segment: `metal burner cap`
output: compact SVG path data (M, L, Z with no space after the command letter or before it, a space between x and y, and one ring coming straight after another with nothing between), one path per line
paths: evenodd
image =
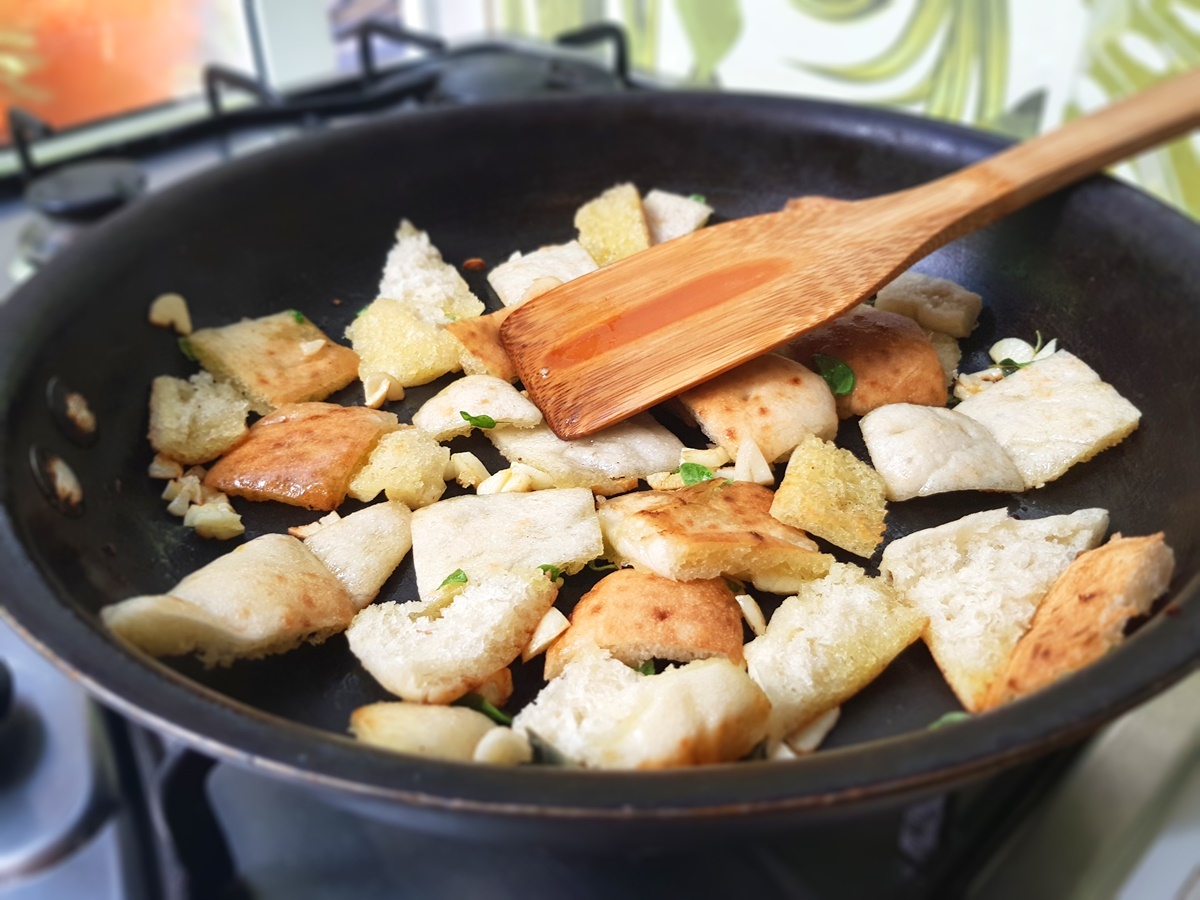
M64 166L34 180L26 190L25 199L31 206L49 217L82 220L95 219L119 207L144 192L146 176L136 163L125 160L93 160Z

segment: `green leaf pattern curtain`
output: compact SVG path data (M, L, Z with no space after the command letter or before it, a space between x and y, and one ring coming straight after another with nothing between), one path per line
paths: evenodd
M639 70L688 86L788 93L895 107L997 131L1015 137L1028 137L1200 63L1200 0L606 0L492 0L494 19L508 32L546 39L569 27L603 19L618 20L629 30L633 63ZM1190 137L1120 167L1117 172L1192 215L1200 219L1200 139Z

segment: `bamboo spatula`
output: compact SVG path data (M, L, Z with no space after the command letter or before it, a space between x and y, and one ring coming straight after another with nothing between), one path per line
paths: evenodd
M845 312L933 250L1088 175L1200 125L1200 67L1107 108L928 184L862 201L845 202L816 197L789 210L719 224L654 247L554 289L514 310L500 329L503 342L528 391L555 433L564 438L581 437L617 422L762 353Z

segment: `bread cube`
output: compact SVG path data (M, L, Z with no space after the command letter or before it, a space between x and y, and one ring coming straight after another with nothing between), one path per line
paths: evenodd
M347 631L350 648L369 673L388 691L408 701L441 704L452 702L491 678L496 671L514 662L555 599L558 589L543 571L516 564L506 571L492 570L479 574L467 573L468 580L442 596L433 596L431 600L374 604L357 613Z
M192 465L209 462L233 446L247 431L245 421L250 405L240 392L228 384L215 382L211 374L201 371L186 381L168 376L159 376L151 383L149 441L156 451L183 464Z
M416 511L412 519L413 559L418 591L423 599L433 598L445 577L460 569L472 578L494 568L555 566L569 574L577 572L589 561L602 555L603 543L592 494L584 489L554 489L525 493L507 493L462 496L444 500Z
M946 492L967 490L1020 492L1025 489L1024 479L1006 452L983 425L953 409L903 404L892 404L874 409L860 420L860 427L873 464L886 485L888 500L899 501Z
M653 188L643 199L642 206L651 237L651 244L659 244L695 231L704 226L714 210L705 203L695 199Z
M773 741L785 739L856 694L879 675L899 653L920 637L928 617L899 600L883 578L872 578L856 566L834 563L826 577L808 582L797 595L785 599L773 615L764 634L746 645L745 654L750 677L761 687L771 703L769 735Z
M609 574L578 601L570 616L570 626L546 651L545 678L555 678L584 645L595 644L634 668L651 659L683 662L723 655L739 666L744 665L742 614L733 594L723 579L679 582L630 568Z
M487 375L468 375L453 382L425 403L413 416L412 423L438 442L469 434L474 426L463 416L464 412L472 416L487 416L496 423L523 428L530 428L542 422L542 412L507 381Z
M575 225L579 232L579 242L599 266L605 266L649 247L651 242L649 230L639 194L635 186L628 182L609 189L580 208L575 215Z
M445 491L444 472L450 458L450 450L414 426L401 426L381 437L365 462L353 475L346 493L355 500L370 502L383 492L388 500L400 502L412 510L436 502Z
M510 382L518 380L518 374L500 338L500 327L511 310L506 308L477 317L459 320L444 327L461 345L460 356L461 368L469 375L489 375Z
M400 301L380 297L362 311L345 332L360 360L358 370L360 378L365 379L373 373L387 374L404 388L424 384L461 367L461 344L441 326L423 319L419 310Z
M415 313L423 321L431 325L443 325L451 321L478 316L484 311L484 305L474 295L456 268L444 262L440 252L432 243L427 233L418 229L405 218L396 232L396 243L387 256L377 296L400 302Z
M322 403L303 403L285 406L254 424L244 440L212 466L204 480L205 487L254 500L275 500L286 504L327 511L336 508L344 500L352 475L366 458L382 435L399 427L396 416L384 411Z
M304 539L305 546L317 556L344 586L357 610L371 603L411 547L411 513L407 507L398 502L384 502L360 510L323 527Z
M736 460L742 439L755 441L768 463L785 458L806 435L814 435L831 441L838 431L838 416L835 400L824 378L792 360L773 354L765 354L683 393L678 398L707 436Z
M546 246L527 254L515 253L505 262L497 266L488 273L488 280L505 307L516 307L550 289L597 270L597 264L579 242L573 241L560 245Z
M1141 412L1078 358L1063 350L1022 368L958 405L956 411L984 425L1013 461L1028 488L1037 488L1060 477L1070 468L1119 443L1137 428Z
M359 360L354 351L334 343L314 324L297 311L286 311L259 319L246 319L227 326L197 330L185 339L190 350L202 366L220 381L230 382L249 399L254 413L267 414L286 404L322 400L354 380ZM323 349L308 355L301 345L320 340Z
M1126 623L1132 618L1148 614L1154 601L1166 592L1174 570L1174 555L1161 532L1152 536L1125 538L1118 534L1101 547L1081 553L1057 579L1038 608L1027 633L1019 640L1003 672L992 682L981 708L990 709L1041 689L1103 657L1123 641Z
M771 505L771 515L782 522L820 537L859 556L870 557L884 537L886 510L884 481L876 471L856 458L851 452L809 435L792 453L783 479Z
M914 320L927 329L960 338L968 337L973 330L982 309L982 298L977 294L948 279L931 276L909 270L878 290L874 308L883 311L898 313Z
M901 599L930 617L924 639L952 689L969 712L982 710L989 686L1002 674L1049 588L1081 552L1098 545L1107 529L1108 515L1104 509L1086 509L1070 514L1027 520L1010 519L1005 508L975 514L895 540L885 548L880 567Z
M205 665L229 665L234 659L255 658L285 652L304 642L321 643L328 635L342 631L354 616L355 606L346 590L320 559L298 540L286 535L266 534L235 549L184 578L166 595L136 597L101 609L101 620L114 634L153 656L172 656L196 652Z
M677 581L697 581L725 576L750 580L762 590L778 589L782 575L803 580L824 576L833 558L820 552L804 532L778 521L770 512L774 492L751 482L728 482L711 480L673 491L645 491L612 498L600 504L599 513L608 558L619 565L627 565Z

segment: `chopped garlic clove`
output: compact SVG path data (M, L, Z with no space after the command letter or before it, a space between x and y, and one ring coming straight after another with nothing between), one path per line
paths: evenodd
M310 341L306 341L300 342L299 347L301 354L305 357L311 357L317 354L326 344L325 340L320 338Z
M453 471L446 480L455 479L461 487L477 487L489 478L490 474L484 465L473 453L467 452L451 453L447 470L453 467Z
M785 743L797 754L805 754L814 752L828 735L835 725L840 715L840 705L826 711L806 725L785 738Z
M780 741L770 745L767 752L767 760L772 761L783 762L795 760L800 757L790 748L786 742Z
M1035 359L1035 350L1034 346L1023 340L1016 338L1005 338L992 345L988 352L990 357L997 365L1006 359L1018 364L1027 364Z
M772 485L774 481L774 475L769 464L765 459L756 442L748 438L742 440L738 447L737 458L735 462L733 481L746 481L764 485Z
M200 480L196 475L188 474L177 481L178 487L167 508L168 513L177 516L184 516L191 504L200 502L202 493ZM167 485L169 491L176 482L172 482ZM167 492L164 490L164 499Z
M1034 355L1033 359L1036 361L1044 359L1054 354L1057 350L1057 339L1051 339L1043 348Z
M496 727L485 733L476 746L473 755L473 762L501 765L515 765L532 762L532 748L527 738L521 733L506 727Z
M184 525L193 528L200 537L221 540L226 540L243 534L245 530L240 516L228 503L214 502L191 506L184 516Z
M522 661L526 662L544 652L547 648L570 624L568 618L559 610L555 607L551 607L549 611L544 615L535 629L528 643L521 653Z
M148 469L148 476L155 479L177 479L182 477L183 471L182 464L158 452L153 459ZM173 499L173 497L164 497L164 499Z
M955 381L954 396L960 400L965 400L982 392L992 385L1000 381L1005 377L1003 369L992 367L976 373L968 373L960 374Z
M365 399L364 404L368 407L377 409L381 407L384 402L394 402L404 398L404 387L400 382L388 374L379 372L374 372L366 375L363 379L364 393Z
M531 483L531 490L546 490L555 488L556 486L554 481L549 474L537 468L518 462L512 462L511 466L512 472L528 476Z
M706 449L700 449L686 448L681 451L680 460L681 464L689 462L701 465L714 470L732 461L727 452L723 447L711 447Z
M533 490L532 479L526 474L517 472L510 468L495 473L476 486L476 494L495 494L513 492L528 492Z
M755 636L761 636L766 632L767 623L759 605L751 595L745 594L736 594L735 599L742 611L744 617Z
M162 327L172 327L180 335L188 335L192 333L193 328L189 310L185 300L181 295L174 293L169 293L158 296L150 305L148 318L150 323Z
M678 472L663 472L647 475L646 480L652 489L657 490L675 490L686 487L682 477Z

